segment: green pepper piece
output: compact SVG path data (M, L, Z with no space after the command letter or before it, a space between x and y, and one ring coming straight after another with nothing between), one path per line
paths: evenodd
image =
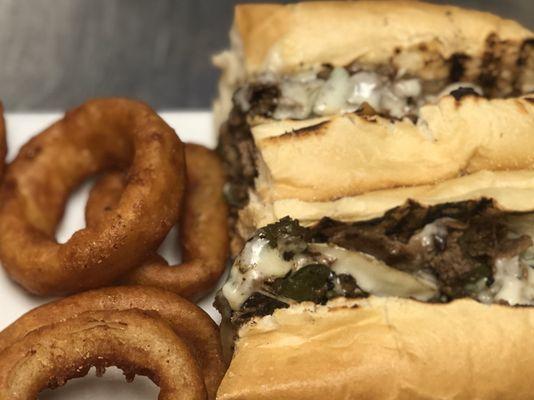
M322 264L310 264L300 269L288 277L276 279L271 286L276 294L298 301L312 301L316 303L324 303L327 299L327 293L333 286L332 281L334 274L329 267Z

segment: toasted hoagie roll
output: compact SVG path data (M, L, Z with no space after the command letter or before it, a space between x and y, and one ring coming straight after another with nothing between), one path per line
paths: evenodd
M430 184L482 171L534 170L534 136L531 131L534 126L534 95L528 97L512 99L487 99L471 96L457 100L452 96L445 96L435 105L423 106L416 124L408 119L393 122L383 117L362 115L354 113L318 119L302 121L282 121L257 126L251 129L257 153L258 176L255 187L261 198L275 200L292 198L307 201L325 201L383 189Z
M229 179L227 194L233 207L234 265L216 303L223 316L222 332L231 365L217 395L220 400L291 399L529 399L534 388L527 372L534 368L528 349L534 318L534 168L532 129L534 125L534 33L514 22L481 12L416 2L414 1L311 2L288 5L238 5L232 35L232 49L215 58L223 72L215 114Z
M421 199L432 205L410 200L377 216L378 209L398 200L385 197L377 204L367 199L357 199L344 205L344 220L326 217L316 220L316 214L310 210L306 226L289 216L261 228L252 235L234 261L228 280L218 294L216 304L223 317L221 329L227 357L232 361L218 393L219 399L370 399L529 399L534 388L527 372L534 368L534 359L528 351L534 320L534 182L531 175L510 172L508 189L495 183L491 189L471 182L473 191L462 193L460 183L449 191L437 187L421 190ZM362 220L366 208L375 217ZM471 198L457 202L456 196ZM455 201L440 202L448 196ZM479 197L481 193L495 197Z
M215 111L220 114L221 123L232 109L232 97L238 88L251 83L275 83L284 92L284 84L299 83L327 80L334 67L345 67L350 76L363 71L373 72L378 76L397 81L405 77L414 77L426 86L427 95L442 84L458 81L478 83L493 95L502 96L519 91L529 91L532 87L532 32L513 21L503 19L487 13L450 6L436 5L413 1L317 1L286 5L264 4L237 5L231 36L231 49L217 56L214 61L223 71L220 87L220 96ZM251 106L258 115L270 116L267 112L252 101ZM290 110L274 110L273 114L290 114ZM366 80L358 76L353 83ZM405 81L402 89L411 89ZM320 86L325 82L314 82Z
M275 311L273 315L261 318L240 330L235 356L218 392L218 400L312 400L335 399L400 400L454 399L461 400L531 400L534 384L531 375L534 365L534 353L528 350L533 346L534 308L515 308L498 305L484 305L471 300L460 300L444 305L426 304L411 300L372 297L367 299L353 300L340 299L323 306L305 304Z
M531 130L534 119L533 95L529 94L534 88L534 34L515 22L482 12L420 2L383 0L379 1L308 2L288 5L243 5L237 7L231 36L232 48L214 59L222 71L219 98L215 104L216 123L221 132L219 148L225 161L229 178L227 194L233 207L233 254L237 254L248 235L263 224L251 224L251 218L266 222L257 215L271 212L291 202L300 202L301 209L381 191L436 185L489 171L496 174L513 171L527 172L533 170L534 158L529 150L533 145Z

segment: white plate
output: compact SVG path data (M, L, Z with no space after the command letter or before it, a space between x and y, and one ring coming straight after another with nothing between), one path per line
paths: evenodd
M68 399L93 400L106 400L113 396L114 400L136 400L157 399L158 389L146 378L137 376L133 384L126 384L119 371L115 369L109 369L104 378L95 378L92 373L87 378L70 381L65 387L54 391L44 391L39 398L45 400L64 400ZM211 116L209 112L162 112L161 116L175 129L183 141L199 143L213 148L216 141L211 122ZM49 300L28 295L19 287L10 281L1 268L0 271L0 330L9 324L27 311ZM61 114L9 114L6 116L9 151L8 159L11 160L26 141L59 118ZM84 216L83 211L90 186L89 182L74 193L70 200L62 222L58 230L57 237L60 242L64 242L77 230L84 226ZM179 261L175 234L171 233L163 245L160 251L170 262ZM219 316L217 312L212 306L213 296L202 301L200 305L219 323Z

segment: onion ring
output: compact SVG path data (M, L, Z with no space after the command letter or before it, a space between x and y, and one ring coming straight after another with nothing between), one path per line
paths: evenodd
M179 225L183 262L179 265L171 266L160 256L155 253L150 256L143 265L126 274L120 283L154 286L172 291L192 300L197 300L214 288L225 269L229 248L229 242L227 222L228 218L228 209L223 194L225 178L221 163L214 152L202 146L186 143L186 159L187 181L183 212ZM86 208L86 219L88 227L108 218L108 214L114 211L125 183L125 178L119 173L109 173L100 179L91 191Z
M151 312L155 312L171 326L177 335L185 341L203 373L204 380L210 399L214 399L219 385L225 370L218 328L208 315L198 307L173 293L156 288L128 286L108 288L86 292L47 304L28 312L0 333L0 353L32 331L47 325L59 322L71 318L88 311L120 311L134 308Z
M185 168L183 146L173 130L151 109L143 103L125 99L102 99L91 101L66 114L64 118L34 138L24 146L15 160L8 168L0 193L0 259L9 276L32 293L44 295L71 293L110 284L129 270L141 264L149 254L155 251L179 217L179 206L185 185ZM99 172L116 168L128 171L127 183L116 208L99 223L76 232L65 244L58 244L53 236L64 209L69 193L89 176Z
M2 178L5 168L5 158L7 154L7 147L6 136L5 123L3 114L4 112L2 103L0 101L0 182Z
M116 366L125 371L127 380L131 380L136 374L148 376L161 389L159 399L175 400L180 399L198 400L206 399L206 392L197 366L186 345L162 319L137 310L121 311L91 311L74 318L34 330L0 354L0 399L25 400L37 399L37 395L45 388L55 388L63 385L69 379L85 376L93 365L100 374L107 366Z

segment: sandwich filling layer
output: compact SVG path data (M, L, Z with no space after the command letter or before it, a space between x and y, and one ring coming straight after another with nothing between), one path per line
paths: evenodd
M502 90L495 86L496 79L480 78L462 81L463 74L456 71L458 67L450 67L449 79L427 80L420 77L403 75L390 71L385 67L369 70L352 65L347 67L322 66L290 75L264 74L241 86L233 96L233 108L226 123L221 126L219 148L227 170L228 180L226 195L232 207L232 219L237 221L237 212L249 203L249 191L255 189L261 157L250 128L266 119L304 119L335 114L354 113L366 120L373 121L378 116L389 118L396 124L402 119L408 118L425 133L425 121L419 117L420 108L426 104L433 104L446 95L454 96L457 105L465 97L498 98L523 95L529 86L515 87L513 80L509 80ZM289 187L304 185L302 180L291 176ZM460 64L451 61L451 65ZM236 227L232 221L231 227Z
M323 66L318 70L310 70L287 76L277 76L266 74L258 78L252 83L241 88L235 93L234 102L242 111L252 116L259 116L278 120L295 119L299 120L351 112L360 109L364 104L378 114L392 118L400 119L404 117L417 118L419 108L424 104L435 103L439 97L453 93L457 98L467 94L483 96L485 92L481 86L470 82L426 81L416 77L398 77L379 71L372 71L351 67L344 68L340 67Z
M219 139L218 150L222 157L227 175L228 182L225 188L225 195L231 207L231 227L235 227L235 222L238 210L246 206L249 200L249 191L255 187L255 180L258 176L257 160L258 156L255 142L251 131L250 118L257 116L271 116L279 110L277 97L281 93L279 87L268 84L258 84L241 88L234 97L234 106L226 122L221 126ZM471 83L460 86L456 84L449 85L447 93L451 92L459 99L465 96L479 96L482 90ZM368 116L378 115L376 110L365 100L359 107L356 113ZM397 106L403 108L410 107L406 104ZM411 84L417 85L414 79Z
M425 207L411 201L388 212L384 217L365 222L345 223L325 218L312 227L306 228L288 217L261 229L249 240L235 261L228 281L219 294L218 304L223 314L238 326L254 317L268 315L278 308L286 308L293 304L306 301L323 304L336 297L357 298L371 295L409 298L426 302L448 302L457 298L472 298L484 303L497 303L509 305L534 305L534 275L533 218L531 214L507 213L498 210L490 200L479 200Z

